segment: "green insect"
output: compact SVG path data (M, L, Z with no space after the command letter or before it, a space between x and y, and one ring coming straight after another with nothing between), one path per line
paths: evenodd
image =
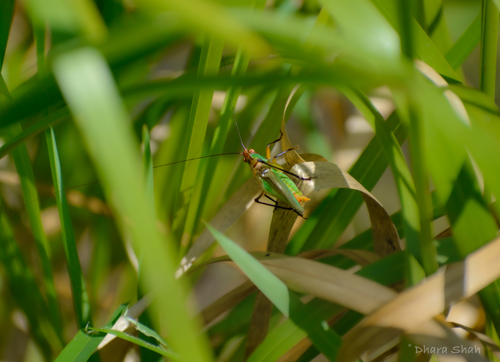
M241 154L260 184L263 191L255 200L257 203L283 209L292 210L302 217L304 214L304 204L311 199L303 195L302 193L288 175L293 176L301 180L311 181L313 177L304 178L283 169L280 165L275 162L277 157L281 156L288 152L298 148L298 146L288 149L284 151L272 158L271 155L270 146L280 141L283 136L282 132L280 137L276 140L268 144L266 148L266 157L257 153L252 149L248 150L244 145L240 135L240 140L244 150ZM273 196L278 200L280 200L290 205L290 207L283 207L277 206L277 201L269 196ZM259 200L263 195L275 204L268 204Z
M244 145L236 122L235 123L239 138L244 151L239 153L235 152L204 156L166 164L153 167L156 168L194 160L218 156L239 154L243 156L244 162L248 163L254 175L259 182L263 191L255 200L257 203L282 209L292 210L300 216L304 218L304 204L311 199L303 195L303 194L288 175L298 178L299 180L310 181L315 177L305 178L285 170L276 162L276 158L281 156L288 152L299 148L299 146L293 147L284 151L273 157L271 157L270 147L281 140L283 136L283 132L278 139L268 144L266 148L266 157L257 153L252 149L248 150ZM290 207L284 207L276 205L278 199L290 205ZM271 204L260 201L262 195L274 203ZM271 196L276 197L275 201Z

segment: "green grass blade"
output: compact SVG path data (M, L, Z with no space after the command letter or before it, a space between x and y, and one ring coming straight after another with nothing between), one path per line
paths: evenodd
M41 294L33 273L27 264L17 243L14 237L6 216L2 209L0 213L0 262L5 275L5 280L13 299L27 318L31 336L40 350L42 355L46 361L51 361L53 357L53 353L63 346L59 338L55 336L52 323L47 319L50 316L46 302Z
M150 134L148 129L146 125L144 125L142 130L143 146L144 149L143 154L143 161L145 182L146 192L149 204L149 207L153 210L155 209L154 202L154 187L153 168L153 164L151 151L150 138Z
M80 329L91 323L90 308L89 301L79 259L76 244L71 218L67 201L64 191L64 184L62 179L61 168L54 131L51 126L46 132L46 137L52 176L53 178L56 200L61 224L64 247L66 255L66 260L73 298L73 304L77 325Z
M169 11L173 11L178 19L181 19L184 27L190 31L195 28L220 40L225 39L236 47L243 46L247 52L251 54L265 52L268 46L257 36L248 30L246 26L233 17L227 12L217 3L207 2L200 0L187 0L180 2L174 2L166 3L160 0L141 0L137 2L139 6L154 13ZM191 10L196 9L196 11Z
M199 171L204 169L199 164L205 164L206 160L201 161L197 160L186 163L185 168L177 200L180 200L176 207L176 215L173 225L173 230L176 236L180 238L180 254L184 255L185 251L189 245L196 222L196 217L199 212L202 186L202 180L197 188L196 184L199 176L203 177ZM213 89L205 89L196 92L192 102L189 120L187 152L186 159L200 157L203 147L213 96ZM222 56L223 42L210 37L207 37L204 42L198 68L198 76L204 76L217 74L220 66L220 61Z
M481 15L478 15L462 35L455 43L451 49L446 53L446 59L450 65L453 69L457 69L468 57L473 51L475 49L481 38Z
M74 338L73 338L59 355L54 362L85 362L90 358L107 334L103 333L93 333L85 329L83 329L78 331ZM120 317L127 309L127 305L123 304L116 310L106 326L106 327L111 328Z
M29 219L43 274L43 283L49 308L50 318L51 322L62 340L62 328L61 317L53 277L50 255L50 249L46 238L41 219L40 206L38 200L38 194L36 190L33 172L27 148L25 144L21 144L17 148L13 149L12 154L21 183L21 187L24 201L25 201L27 214ZM21 131L21 127L18 123L8 128L7 133L10 139L16 137Z
M160 220L165 221L169 215L173 215L175 208L175 204L176 192L179 190L184 168L184 163L178 164L156 169L154 186L155 188L155 203L159 206L156 211ZM173 112L170 122L172 133L176 137L170 137L160 145L159 149L155 156L155 162L158 166L173 162L182 161L186 153L182 152L188 124L184 121L189 117L189 110L188 105L184 104Z
M3 1L0 5L0 71L3 65L7 43L9 36L12 20L14 12L14 8L15 0L9 0Z
M448 63L443 55L418 22L412 18L411 21L411 32L413 39L413 49L420 59L429 65L441 74L451 79L459 80L459 79L453 68ZM397 3L389 0L372 0L373 3L379 8L381 12L391 24L398 33L402 36L401 31L401 25L398 12Z
M44 130L48 127L52 126L64 120L69 118L69 111L66 106L44 117L40 120L31 125L18 134L14 137L10 139L6 142L0 147L0 158L4 157L16 147L23 142L28 138L35 135Z
M173 349L179 353L182 361L209 361L211 357L206 342L199 332L195 322L189 318L186 308L186 290L182 280L175 280L176 260L172 240L165 241L157 229L153 210L149 208L146 200L138 154L138 145L134 141L131 130L127 128L127 115L108 67L102 55L93 48L83 48L58 57L54 62L54 68L59 83L84 139L89 153L95 164L106 195L114 210L123 233L130 234L133 248L136 254L141 250L143 257L143 291L154 291L156 296L152 306L156 314L161 308L161 314L165 319L165 324L170 331L176 330L168 335Z
M217 241L230 257L259 289L285 316L289 316L290 310L290 297L288 289L285 284L274 275L243 249L217 230L207 223L207 227L214 236Z
M423 28L427 32L442 54L444 54L450 49L452 42L451 34L445 13L445 3L441 0L422 2L422 6L425 7L423 11L426 22L424 23L419 21Z
M159 344L160 344L165 347L169 347L168 346L165 340L155 331L142 323L141 322L129 317L125 317L130 323L134 325L136 329L144 335L152 338Z
M93 328L88 328L88 330L102 333L111 334L116 336L122 339L138 345L143 348L147 348L147 349L157 353L158 354L168 358L175 361L180 361L178 354L175 353L154 345L139 338L120 331L114 330L111 328Z
M409 100L410 139L412 167L415 184L415 190L417 197L413 200L416 204L417 208L419 225L418 232L418 244L420 251L420 264L428 277L433 274L438 270L437 251L433 239L433 235L431 222L432 218L432 205L429 182L429 178L425 148L426 146L425 141L423 120L419 118L414 109L415 105ZM407 237L407 243L412 241ZM412 254L416 258L418 254Z
M106 34L106 28L93 1L85 0L79 0L72 2L67 2L63 0L48 0L43 2L34 0L30 0L26 2L28 13L32 18L33 23L38 24L43 24L48 23L53 32L61 34L69 34L74 35L78 34L90 42L94 42L102 40Z
M395 66L400 49L397 35L394 30L386 19L372 2L368 0L358 0L346 2L337 0L325 0L321 2L345 34L346 40L357 43L364 51L374 54L376 62L383 62L383 58L388 63L384 66ZM364 24L362 29L356 25L360 23Z
M493 2L492 0L483 0L482 15L482 21L480 50L481 54L480 81L480 89L493 98L495 97L496 75L497 47L498 37L499 10Z

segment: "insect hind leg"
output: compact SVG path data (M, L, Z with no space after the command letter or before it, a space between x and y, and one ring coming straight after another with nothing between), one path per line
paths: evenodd
M264 205L269 206L276 208L285 210L289 210L294 211L297 215L306 220L308 219L299 213L294 209L290 207L286 207L280 206L277 205L277 201L268 196L265 192L262 192L254 201L257 203ZM275 204L271 204L260 201L260 199L263 195L264 196L273 202Z
M293 208L289 207L285 207L279 206L277 205L277 201L271 198L264 192L262 192L254 201L257 203L264 205L270 206L276 208L287 210L292 210L296 211ZM271 204L260 201L260 199L263 195L264 196L273 202L275 204Z

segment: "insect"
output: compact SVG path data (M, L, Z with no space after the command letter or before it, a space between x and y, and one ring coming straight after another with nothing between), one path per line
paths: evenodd
M250 167L253 174L259 182L263 191L255 200L257 203L283 209L292 210L302 217L304 214L304 204L311 199L303 195L302 193L288 175L293 176L301 180L310 181L313 177L305 178L285 170L280 165L276 163L276 158L296 149L300 146L290 148L284 151L272 158L270 148L274 144L280 141L283 136L282 131L280 137L276 140L268 144L266 148L266 158L257 153L252 149L248 150L244 145L240 135L240 140L244 150L241 154L244 160ZM292 207L282 207L277 205L277 201L269 196L273 196L277 199L289 204ZM264 196L275 204L271 204L260 201L262 196Z
M299 180L310 181L315 177L305 178L288 171L284 170L282 166L276 163L276 158L281 156L288 152L299 148L299 146L293 147L284 151L273 157L271 157L270 147L281 140L283 136L282 131L279 138L267 145L266 150L266 157L257 153L252 149L248 149L244 146L236 121L235 123L241 144L244 150L243 152L235 152L204 156L156 166L154 168L162 167L194 160L218 156L239 154L243 156L243 160L249 165L253 174L258 180L263 191L255 200L255 202L261 204L287 210L292 210L300 216L304 218L304 204L311 199L303 195L303 194L288 175L298 178ZM278 206L277 201L271 198L270 195L286 203L291 207ZM273 204L260 201L263 196L273 202Z

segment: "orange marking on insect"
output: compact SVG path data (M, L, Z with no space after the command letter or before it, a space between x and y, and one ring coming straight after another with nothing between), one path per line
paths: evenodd
M310 201L310 198L307 197L303 195L295 194L294 192L294 195L298 202L303 205L304 204L308 201Z

